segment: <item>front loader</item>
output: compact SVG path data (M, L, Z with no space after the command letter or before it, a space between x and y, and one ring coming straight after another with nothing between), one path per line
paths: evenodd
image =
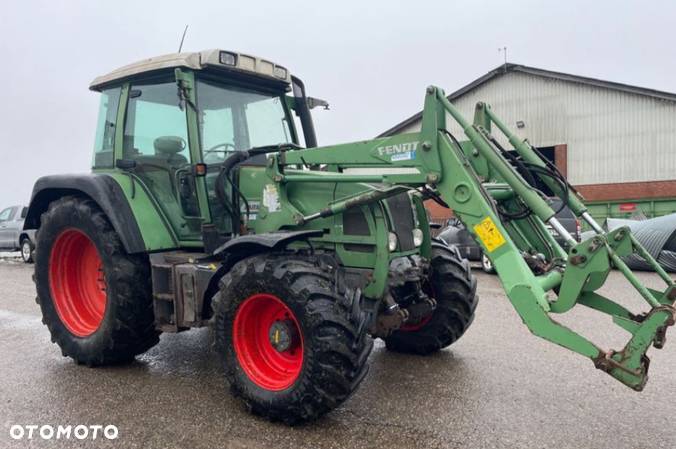
M589 358L595 366L635 390L642 390L648 377L648 347L663 347L667 327L674 324L675 284L625 227L606 232L593 220L569 182L526 141L514 135L485 102L477 105L473 122L467 121L436 86L427 88L420 132L318 148L309 108L327 103L307 96L302 82L283 67L264 59L230 51L212 50L151 58L99 77L90 86L102 96L91 175L47 176L37 180L25 226L38 228L34 278L44 321L64 355L89 366L128 362L157 343L159 334L209 325L229 383L254 413L292 424L317 418L349 398L366 374L373 338L382 338L390 350L415 354L431 354L457 341L471 324L477 304L475 277L456 249L432 238L423 200L432 200L452 209L490 259L515 310L532 333ZM607 351L552 319L579 304L606 314L631 336L625 347ZM595 236L578 244L561 225L534 180L539 179L596 232ZM621 272L647 304L645 312L632 311L597 292L613 268ZM621 259L636 252L652 265L667 286L661 292L644 287ZM563 247L551 236L550 227L568 242ZM449 123L457 123L465 136L451 134Z

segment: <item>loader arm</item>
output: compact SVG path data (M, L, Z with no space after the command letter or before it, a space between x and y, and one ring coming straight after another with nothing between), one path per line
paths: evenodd
M487 104L478 103L474 123L468 122L448 100L441 89L430 86L427 90L420 132L334 146L282 152L269 158L267 176L283 198L288 183L319 182L359 182L365 185L364 192L336 200L320 210L302 212L290 206L277 211L267 211L267 219L261 225L273 230L286 226L300 226L312 220L340 213L351 207L384 199L405 189L425 189L447 204L464 224L491 260L512 305L532 333L591 359L597 367L635 390L641 390L646 383L649 361L646 352L651 345L661 348L664 343L666 327L674 324L676 290L673 281L637 241L626 227L606 233L592 218L574 189L544 161L528 142L517 137L500 121ZM633 334L626 346L618 351L605 351L583 336L551 319L553 313L566 313L577 304L581 304L609 315L618 326ZM543 195L523 179L524 169L542 179L578 217L586 221L596 233L595 237L578 244L561 225ZM597 293L613 267L622 273L648 305L646 313L636 313ZM636 252L649 262L667 285L663 292L645 288L620 258ZM520 157L515 161L491 134L491 124L503 134ZM570 243L568 251L561 247L546 229L547 223ZM448 122L458 123L466 138L460 142L448 129ZM303 168L325 166L324 172Z

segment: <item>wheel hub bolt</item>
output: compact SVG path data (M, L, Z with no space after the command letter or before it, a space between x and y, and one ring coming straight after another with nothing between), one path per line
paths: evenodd
M280 320L274 322L270 327L268 337L269 335L269 340L274 349L280 352L288 351L292 347L294 342L297 337L294 323L290 320Z

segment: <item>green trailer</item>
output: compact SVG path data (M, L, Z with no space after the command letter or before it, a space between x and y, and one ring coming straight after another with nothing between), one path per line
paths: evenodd
M676 213L676 198L664 198L636 199L630 199L610 201L584 201L590 214L597 221L602 223L608 218L632 219L637 218L653 218Z

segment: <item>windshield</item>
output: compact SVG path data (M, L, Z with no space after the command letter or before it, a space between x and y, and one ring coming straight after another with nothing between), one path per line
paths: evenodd
M292 135L281 95L268 94L242 88L227 86L203 80L197 80L197 104L199 115L199 127L203 159L206 164L221 163L229 152L246 150L253 147L293 142Z

